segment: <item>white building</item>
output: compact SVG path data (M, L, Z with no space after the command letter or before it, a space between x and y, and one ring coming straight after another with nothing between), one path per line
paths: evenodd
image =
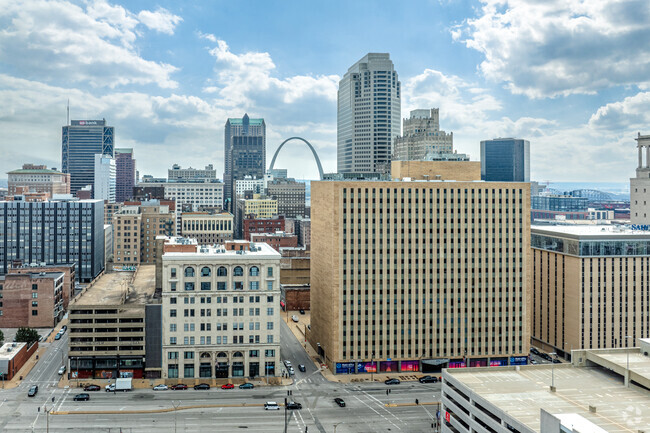
M163 185L165 190L164 194L166 198L175 199L178 206L191 205L193 211L199 210L203 207L208 208L223 208L223 202L224 184L216 180L206 181L186 182L168 182Z
M93 198L107 201L111 203L115 202L116 192L116 168L115 159L109 155L95 154L94 165L94 177Z
M279 279L281 255L266 244L254 244L244 241L225 242L223 246L198 246L196 241L182 238L167 238L163 247L162 265L163 361L163 375L164 379L271 377L280 375L280 286Z
M650 135L643 136L639 133L636 139L638 152L638 166L636 170L636 177L630 179L630 219L632 224L637 224L646 225L650 224ZM645 154L645 164L644 161L644 152Z
M171 169L168 169L168 180L170 181L204 179L216 179L216 170L211 163L204 168L206 169L198 169L190 167L188 168L181 168L179 164L174 164Z
M424 160L427 154L451 154L453 151L453 134L440 130L439 119L439 108L432 108L431 110L421 109L410 111L410 117L403 119L403 135L395 139L393 153L393 160Z
M388 53L369 53L351 67L339 83L337 119L337 173L386 173L389 169L389 164L392 157L392 144L395 138L400 135L401 105L401 91L397 73Z
M239 179L235 180L235 191L237 196L243 198L245 191L252 191L256 194L264 194L264 188L265 190L267 179L266 181L266 174L264 179L256 179L251 176L247 176L243 179Z

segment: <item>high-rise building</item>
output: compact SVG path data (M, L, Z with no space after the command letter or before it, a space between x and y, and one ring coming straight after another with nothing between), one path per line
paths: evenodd
M511 138L497 138L497 139L481 141L480 145L481 159L481 179L486 181L503 182L530 182L530 142L527 140Z
M342 80L339 82L337 120L337 172L342 173L387 173L392 155L392 144L395 138L400 135L401 103L401 91L397 73L388 53L369 53L348 69Z
M100 154L114 156L114 128L106 125L106 120L72 120L70 125L62 126L62 172L70 174L70 193L74 195L79 190L86 186L94 184L94 154Z
M639 133L636 139L638 152L638 165L636 171L636 177L630 179L630 219L632 224L639 224L646 225L650 224L650 135L643 136ZM643 155L645 152L645 164Z
M265 190L265 186L267 183L265 179L258 179L251 176L245 176L245 178L235 180L235 193L239 198L243 198L246 191L250 191L254 194L264 194Z
M0 239L0 274L6 274L10 265L14 262L55 265L76 263L76 278L81 281L92 281L104 268L104 203L100 200L68 200L62 201L28 202L22 201L0 202L0 227L5 227L0 232L5 234Z
M93 198L110 202L114 204L116 196L116 168L115 159L109 155L96 154L94 164L94 177Z
M266 192L267 196L276 200L278 208L277 210L279 215L283 215L287 218L303 217L305 214L305 183L295 181L295 179L277 179L268 183Z
M229 118L225 124L224 155L225 170L224 175L224 200L229 204L225 207L231 211L235 208L234 204L236 199L234 194L235 180L250 176L257 178L263 178L266 168L266 130L264 118L252 119L246 114L241 118Z
M410 117L403 119L403 123L402 136L395 137L393 153L393 160L424 160L428 154L449 154L453 153L453 134L440 130L439 119L439 108L433 108L429 110L423 109L418 109L410 112Z
M50 198L54 194L70 194L70 175L60 172L55 169L49 169L44 165L24 164L22 169L15 170L8 172L8 195L12 195L17 194L17 188L28 188L29 193L48 193Z
M136 183L136 161L133 157L133 148L116 148L114 154L115 154L116 168L116 196L115 201L121 203L132 199L133 195L133 189Z
M187 168L181 168L179 164L174 164L171 169L168 169L168 181L173 181L194 180L199 179L203 180L208 179L216 179L216 170L211 163L204 168L206 169L196 169L191 167Z
M334 372L343 373L417 371L438 371L444 367L484 365L508 365L510 356L527 358L530 340L529 302L530 196L529 183L504 183L473 181L320 181L311 183L311 333L308 338L323 360Z

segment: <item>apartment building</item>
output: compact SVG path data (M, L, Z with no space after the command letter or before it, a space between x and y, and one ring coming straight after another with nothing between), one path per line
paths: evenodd
M233 221L233 216L230 212L217 213L211 214L207 212L183 212L181 215L181 227L180 234L185 237L196 239L199 244L222 244L226 241L232 240L234 228Z
M193 180L170 182L163 184L164 188L164 195L165 199L174 199L179 207L186 205L191 206L192 211L197 211L203 208L223 208L224 186L220 181L215 179L205 180Z
M274 218L245 218L243 221L243 240L250 240L250 235L254 233L274 233L278 231L284 231L286 219L282 216Z
M190 180L197 179L216 179L216 170L212 164L205 166L205 169L197 169L192 167L184 168L177 164L174 164L171 169L168 170L168 181Z
M278 203L276 199L268 198L254 193L253 198L247 199L241 199L237 200L237 206L235 216L235 237L241 239L243 235L243 220L247 218L268 219L273 218L278 216Z
M375 181L312 181L311 274L311 329L307 338L331 370L338 373L413 371L439 371L444 367L502 365L527 361L530 338L529 304L530 192L528 183L500 183L460 181L402 181L389 182Z
M35 328L53 327L63 318L64 312L63 295L65 291L65 274L61 272L33 272L29 273L12 273L0 276L0 328L9 328L28 327Z
M277 179L268 183L266 194L271 198L277 200L278 214L283 215L287 218L303 217L305 214L305 194L306 188L304 182L297 182L293 179Z
M279 282L280 254L267 245L240 241L227 242L222 246L200 246L184 238L167 239L162 257L163 377L177 383L179 379L241 378L248 377L272 377L280 375L280 286Z
M453 133L447 133L443 130L440 130L440 117L438 108L433 108L429 110L425 109L411 110L409 118L403 119L402 136L395 137L393 149L393 160L424 160L428 154L437 153L453 153Z

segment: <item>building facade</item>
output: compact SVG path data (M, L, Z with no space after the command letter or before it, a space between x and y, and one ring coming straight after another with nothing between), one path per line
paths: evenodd
M181 168L179 164L174 164L171 169L168 169L168 181L172 182L188 180L212 180L216 179L216 171L211 163L203 169L196 169L191 167L187 168Z
M643 136L639 133L637 138L638 164L636 171L636 177L630 179L630 219L632 224L650 225L650 135ZM644 152L645 154L645 162L644 159Z
M114 203L116 198L116 168L115 159L108 155L96 154L94 162L94 177L93 198Z
M531 196L531 217L533 220L546 219L581 220L585 220L589 218L588 205L588 198L584 197L579 197L552 195L545 195L541 196Z
M136 161L133 157L133 148L116 148L114 151L116 166L116 196L115 201L121 203L133 199L133 189L136 183Z
M395 181L391 182L355 181L348 182L323 181L312 182L311 255L311 330L307 338L331 370L340 373L411 371L438 371L442 368L470 365L507 365L511 356L527 358L530 340L529 301L530 195L528 183L444 182Z
M453 151L453 132L448 134L444 131L440 130L439 119L439 108L433 108L429 110L418 109L410 112L410 117L403 120L402 136L395 137L393 153L393 160L424 160L428 154L437 153L442 153L451 154Z
M251 176L245 176L245 179L239 179L235 180L235 193L237 198L243 198L246 191L250 191L254 194L264 194L265 190L265 179L254 178Z
M285 231L285 223L286 219L281 216L274 218L267 219L257 218L245 218L243 221L243 233L242 238L245 240L250 240L250 235L256 233L274 233L278 231Z
M395 138L400 135L401 103L401 85L396 71L388 53L369 53L350 67L339 83L337 117L337 173L386 173L392 156L392 144Z
M480 145L481 159L481 179L486 181L505 182L530 182L530 142L526 140L511 138L497 138L497 139L481 141Z
M256 246L248 242L234 241L218 247L196 246L194 252L165 251L162 258L163 286L162 296L163 332L163 377L175 381L179 379L216 378L272 377L280 375L280 286L279 281L280 255L266 244Z
M203 245L214 244L222 244L233 239L234 226L233 215L227 212L215 214L210 214L206 212L183 212L181 215L181 225L180 234L184 237L196 239L198 243Z
M70 124L62 127L62 172L70 174L70 193L74 195L79 190L86 186L94 184L94 155L99 154L114 156L114 128L106 125L106 120L72 120Z
M18 187L23 191L26 186L29 192L38 193L47 193L51 198L53 194L70 194L70 175L60 172L55 169L49 169L44 165L24 164L22 169L15 170L8 172L8 188L7 195L13 195L18 194Z
M303 217L305 214L305 182L297 182L293 179L277 179L268 183L266 193L268 197L277 200L278 214L283 215L287 218Z
M23 327L38 328L53 327L63 318L64 312L63 296L65 291L65 274L61 272L39 272L37 273L12 273L0 276L0 327L5 328L14 328Z
M279 252L281 247L289 247L294 248L298 246L298 239L297 235L279 232L274 233L252 233L250 241L256 243L266 243L274 249Z
M594 349L618 347L627 347L626 336L637 338L648 338L650 334L650 318L647 313L650 303L647 297L650 278L650 231L599 225L578 225L574 226L532 226L532 336L534 341L567 356L571 349Z
M99 200L88 200L70 201L26 202L22 201L0 202L0 274L6 274L13 261L28 263L55 265L76 263L76 276L81 281L92 281L104 268L104 211L103 202Z
M254 195L252 199L238 199L235 215L235 237L238 239L242 239L243 235L243 221L247 218L266 219L270 219L278 216L278 205L277 200L269 198L264 198L259 195Z
M197 180L199 181L176 182L169 182L164 185L164 199L174 199L179 207L185 205L190 206L193 211L197 211L203 208L223 208L224 188L224 184L217 180Z

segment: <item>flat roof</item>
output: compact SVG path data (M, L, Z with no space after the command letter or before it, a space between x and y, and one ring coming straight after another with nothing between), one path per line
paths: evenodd
M167 259L177 259L181 258L189 260L203 258L207 256L211 256L216 258L223 257L229 260L236 259L248 260L252 257L259 258L272 258L281 259L281 254L267 244L262 242L251 242L240 240L233 241L227 243L237 245L250 243L251 247L255 247L255 251L247 250L233 250L227 249L223 246L219 245L201 245L197 248L197 252L176 252L172 251L163 253L163 261ZM176 243L172 242L165 245L184 245L181 243Z
M445 373L470 389L472 393L490 403L509 416L535 431L540 432L540 408L561 418L563 414L575 414L583 418L610 433L634 432L645 429L650 425L650 394L640 388L624 386L619 377L600 367L577 367L567 364L511 367L446 369ZM553 374L556 390L553 394L549 389ZM595 413L590 412L589 406L597 408Z
M629 225L600 225L587 224L583 225L531 225L531 233L544 233L557 236L562 236L575 238L602 237L608 238L625 237L646 237L650 238L650 231L634 229Z
M0 349L0 360L11 360L27 343L14 343L8 342L10 343L4 343Z
M65 274L61 272L32 272L28 273L11 273L0 276L0 280L4 280L8 275L9 277L16 276L24 278L28 277L32 279L37 279L46 278L57 279L65 276Z
M90 305L101 305L144 304L152 300L155 290L155 265L140 265L136 272L128 271L118 271L103 274L75 303L75 306ZM123 300L124 293L128 290L128 298Z

